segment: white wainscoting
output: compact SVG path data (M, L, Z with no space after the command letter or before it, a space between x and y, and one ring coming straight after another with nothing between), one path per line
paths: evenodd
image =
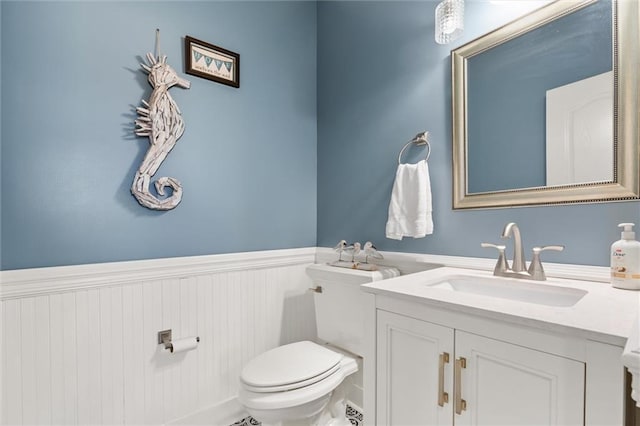
M222 404L236 397L239 372L248 360L267 349L289 342L315 338L315 321L312 294L306 290L312 285L305 273L305 266L314 261L315 248L222 255L0 272L0 312L2 323L1 369L2 395L1 420L3 425L26 424L102 425L123 424L164 424ZM157 344L157 331L172 328L174 338L198 335L201 340L196 350L173 355Z

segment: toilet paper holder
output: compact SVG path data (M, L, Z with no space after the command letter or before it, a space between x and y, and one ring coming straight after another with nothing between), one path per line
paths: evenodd
M172 334L172 329L168 329L168 330L159 331L158 334L158 344L163 344L165 350L169 350L173 353ZM200 338L196 336L196 342L200 342Z

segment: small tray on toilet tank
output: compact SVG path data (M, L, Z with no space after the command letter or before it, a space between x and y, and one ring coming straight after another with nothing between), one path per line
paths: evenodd
M338 281L344 283L362 284L400 276L400 272L397 268L371 264L376 270L365 270L366 267L354 268L346 265L340 266L328 263L326 264L315 264L309 265L306 269L306 273L314 282L319 283L322 281L327 281L334 282ZM351 262L342 262L342 263L351 265ZM359 264L361 266L367 264Z

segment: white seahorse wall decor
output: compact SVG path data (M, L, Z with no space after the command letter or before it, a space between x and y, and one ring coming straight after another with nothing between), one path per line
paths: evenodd
M148 75L148 80L153 89L148 102L142 100L144 107L136 108L139 116L135 123L136 127L135 131L136 135L148 137L150 144L149 148L135 176L131 189L132 194L142 206L156 210L170 210L174 208L180 203L182 196L182 185L177 179L170 177L161 177L155 181L155 187L158 194L164 197L166 188L170 187L172 191L171 195L165 198L159 198L149 192L151 179L183 133L185 128L180 110L169 93L169 89L175 85L186 89L190 88L190 82L178 76L175 70L167 64L167 59L166 55L154 57L151 53L147 53L147 58L149 65L141 64L142 68Z

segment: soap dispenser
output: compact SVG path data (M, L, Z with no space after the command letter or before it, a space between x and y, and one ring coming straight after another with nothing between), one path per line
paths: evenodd
M635 240L635 232L633 232L634 223L622 223L617 226L623 228L621 235L622 239L612 244L611 249L611 278L612 286L617 288L633 290L640 290L640 242Z

